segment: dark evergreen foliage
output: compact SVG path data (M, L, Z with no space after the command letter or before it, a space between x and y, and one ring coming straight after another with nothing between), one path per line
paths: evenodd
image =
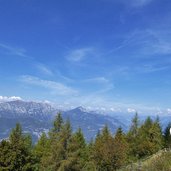
M144 157L155 153L164 147L171 147L171 141L170 130L171 124L168 125L163 136L161 127L158 118L154 121L149 117L140 125L137 112L133 120L130 129L126 134L122 131L122 127L118 128L114 136L111 133L107 125L100 131L98 133L95 139L88 143L86 142L83 134L80 128L73 134L69 119L64 122L60 113L56 117L52 128L47 135L43 133L36 145L32 145L31 136L23 134L22 129L20 124L17 124L15 128L12 130L8 140L2 140L0 143L0 171L64 171L114 171L125 165Z
M165 140L164 144L166 148L171 148L171 137L170 132L171 126L171 122L170 122L165 129L164 134L164 140Z

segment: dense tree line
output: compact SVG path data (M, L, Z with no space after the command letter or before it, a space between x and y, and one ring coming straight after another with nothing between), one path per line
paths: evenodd
M149 116L144 122L140 124L137 113L132 121L129 131L125 134L120 126L113 136L107 125L97 133L96 138L88 143L86 142L83 134L80 128L75 132L73 133L69 120L64 121L60 113L55 118L52 128L47 135L43 133L37 143L33 146L31 136L23 134L22 129L20 124L16 124L16 127L11 132L8 140L2 140L0 143L0 171L71 171L114 171L125 165L155 153L165 147L171 147L171 137L169 132L171 124L168 125L164 133L163 133L159 122L159 118L152 120Z

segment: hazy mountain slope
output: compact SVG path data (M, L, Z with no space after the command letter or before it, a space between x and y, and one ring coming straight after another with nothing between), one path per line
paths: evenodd
M43 131L47 132L52 127L52 123L55 115L60 111L65 121L68 117L70 119L74 132L77 128L81 127L87 140L94 138L97 132L102 129L105 124L107 124L113 133L114 133L119 126L121 126L125 132L128 130L130 126L132 118L134 115L134 113L130 114L131 113L114 113L109 115L101 114L97 112L89 111L81 107L66 111L62 111L51 106L50 104L44 103L31 102L21 101L12 101L0 103L0 139L8 137L10 130L14 127L17 122L21 122L24 132L30 132L33 137L34 141L36 141ZM160 115L160 119L163 130L167 124L171 121L171 115ZM140 116L140 123L147 117L146 115ZM153 115L152 118L155 119L156 115Z
M63 116L66 120L66 118L70 118L70 120L72 124L74 130L79 127L81 127L83 131L86 138L89 139L94 137L98 131L99 130L101 130L104 126L106 124L109 126L110 130L114 133L119 126L124 127L124 124L118 120L110 116L102 115L92 112L87 111L83 108L81 107L80 107L64 112L63 111Z
M32 134L34 141L39 137L42 131L46 131L46 132L51 128L53 120L55 116L55 114L59 112L59 110L54 108L49 104L43 103L30 102L20 101L10 101L12 102L8 102L0 103L0 139L8 137L10 130L14 127L17 122L21 122L24 132L28 132ZM107 124L113 133L120 126L125 127L123 123L116 119L110 116L98 114L94 112L91 112L87 111L81 107L72 110L70 110L63 112L61 111L62 115L65 121L68 117L70 119L74 132L77 128L81 127L87 140L89 140L95 136L98 131L102 129L105 124Z

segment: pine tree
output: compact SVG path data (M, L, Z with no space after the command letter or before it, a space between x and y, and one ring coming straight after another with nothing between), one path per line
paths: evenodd
M170 121L165 129L164 134L164 146L167 148L171 148L171 136L170 131L171 127L171 123Z
M53 132L57 133L60 132L63 124L63 119L61 115L61 113L58 113L55 120L53 124L53 130L52 128Z
M61 115L61 113L58 113L55 118L54 122L53 123L53 127L49 132L49 136L52 143L57 140L59 132L60 132L64 123L63 119Z
M99 171L110 171L114 170L115 166L115 164L113 162L113 158L115 157L114 150L114 140L109 130L107 124L103 129L100 135L96 137L95 143L93 149L93 160L96 166L96 169Z
M30 136L28 135L23 135L21 125L18 123L14 129L11 132L9 139L9 143L11 151L10 154L11 155L10 160L10 170L14 170L18 171L22 170L34 170L34 158L32 155L32 141Z
M129 133L132 137L136 137L138 133L139 123L138 114L136 111L136 113L133 119L132 118L132 123L130 128Z
M153 148L150 140L151 138L150 133L151 127L152 129L153 122L151 118L149 117L146 118L146 119L139 129L138 140L138 148L137 150L138 154L138 158L139 158L153 154L152 153L152 148Z
M41 167L44 168L43 166L46 165L46 161L47 163L46 158L47 160L48 156L50 156L50 142L48 138L44 132L43 132L40 138L37 143L34 147L33 151L35 156L36 156L36 161L38 170L40 170Z
M153 153L155 153L161 149L163 148L164 144L164 140L162 130L159 119L158 115L156 119L153 123L153 126L152 126L150 134L151 134L151 141L153 144Z
M111 161L115 164L114 167L115 169L119 169L119 168L127 163L128 153L128 144L126 140L126 137L123 132L121 127L119 127L116 132L114 139L114 154L113 161Z
M79 128L77 132L72 135L70 141L68 145L67 152L67 158L64 160L63 161L61 165L61 170L75 171L79 171L82 170L88 160L88 155L86 147L86 143L84 137L84 136L80 128Z
M72 132L71 123L70 125L70 121L68 118L67 120L63 126L59 135L60 139L60 140L65 151L67 150L68 144L70 141L71 136Z
M45 133L43 132L40 138L34 148L34 151L39 158L41 158L44 154L45 153L47 148L49 147L47 147L48 145L48 139Z
M139 121L138 114L137 112L132 120L131 126L127 134L127 141L129 145L129 157L130 161L135 160L137 160L138 152L138 147L139 141L138 143L139 135L138 137L139 127Z
M50 171L56 170L60 170L62 163L66 160L67 156L67 149L71 136L72 131L70 123L70 121L68 120L64 123L62 118L60 114L59 113L54 122L54 126L52 130L51 130L49 134L50 136L50 149L49 154L45 159L44 157L44 161L41 167L42 170L52 170Z
M11 159L12 161L11 156L12 151L11 149L9 141L3 140L0 142L0 170L4 171L7 170L12 170L11 163Z
M147 118L143 124L140 128L139 130L139 134L138 143L139 141L138 151L139 157L142 157L150 155L155 153L163 147L163 139L161 127L159 123L159 119L157 117L156 121L151 121L153 120L149 117L147 117Z
M92 138L89 143L86 144L87 148L86 149L87 154L86 152L88 159L83 168L82 171L97 171L95 163L93 161L93 151L94 143L95 143L93 138ZM100 131L99 130L96 136L96 140L98 137L99 134L100 136Z

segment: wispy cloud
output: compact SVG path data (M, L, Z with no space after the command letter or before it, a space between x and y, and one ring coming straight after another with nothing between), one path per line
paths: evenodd
M157 44L152 45L153 52L157 54L163 54L170 55L171 53L171 42L167 42L163 41L165 42L160 42Z
M139 38L141 39L137 40L135 39L135 43L137 41L137 44L139 40L139 44L142 45L141 52L149 56L150 55L170 55L171 53L171 34L170 30L169 32L165 30L166 31L159 30L155 30L149 29L147 30L143 30L139 32L137 32L137 36L141 37ZM143 43L141 44L140 43L141 41Z
M149 50L147 47L147 45L146 48L148 51L150 54L150 52L154 54L158 54L169 55L171 54L171 33L169 29L169 31L167 30L147 30L147 32L146 34L150 35L149 36L149 41L150 39L151 36L151 42L150 40L148 45L147 43L148 46L149 44Z
M134 7L141 7L147 5L153 1L154 0L128 0L130 4Z
M75 81L73 79L68 77L63 74L58 70L55 70L55 73L57 77L65 82L69 82L70 83Z
M90 87L90 84L93 88L93 92L90 93L93 95L101 95L106 93L111 90L115 88L114 84L109 80L107 78L103 77L93 77L95 78L91 78L80 81L83 82L85 84L89 85Z
M135 113L137 111L135 109L129 108L127 109L128 113Z
M109 80L104 77L93 77L95 78L91 78L83 80L83 82L87 82L90 83L88 82L97 83L109 83Z
M153 0L118 0L116 1L126 5L127 6L135 8L143 7L151 3ZM109 0L112 1L114 0Z
M146 29L144 30L135 30L131 32L127 35L121 37L121 39L123 39L119 45L114 47L114 48L107 52L107 54L113 54L124 49L128 49L127 48L131 49L130 52L132 52L136 53L138 57L150 57L153 55L170 55L171 53L171 32L167 30L161 31L163 30Z
M53 76L54 75L52 71L46 66L44 64L38 63L35 65L38 70L42 73L48 76Z
M137 67L134 68L134 72L139 73L148 73L146 74L156 72L161 72L161 71L169 69L169 66L158 66L154 65L150 64L152 65L144 65Z
M52 81L48 80L46 80L36 77L28 75L24 75L20 77L20 80L25 83L32 85L39 86L47 89L52 93L58 95L64 95L62 96L68 95L66 96L71 95L77 95L78 91L70 87L59 82Z
M14 55L22 57L28 57L26 54L26 50L21 48L16 48L9 46L5 44L0 43L0 49L6 50L6 54L7 53L11 55Z
M94 50L93 48L79 48L81 49L77 49L70 51L66 57L67 60L74 62L79 62L87 58L88 57L92 57Z
M124 5L129 8L131 7L132 8L138 8L143 7L149 4L153 1L155 0L103 0L103 1L107 2L105 1L116 3L120 3Z
M163 65L159 63L160 64L154 64L154 62L148 62L147 64L143 64L138 66L129 66L125 68L125 69L124 71L124 67L121 66L119 70L119 66L115 71L115 74L119 75L124 76L124 78L130 79L128 78L134 75L141 74L150 74L152 73L164 71L170 69L170 65ZM119 72L120 71L122 72Z
M22 98L17 96L13 96L9 97L5 96L0 96L0 102L13 101L18 100L22 100Z
M2 52L11 56L11 57L15 56L20 57L27 61L27 64L33 67L34 67L35 71L39 71L39 75L40 73L47 76L54 76L54 74L50 67L46 65L45 64L38 61L36 57L27 55L26 50L27 49L22 48L18 48L10 46L9 45L0 43L0 52L2 49Z

